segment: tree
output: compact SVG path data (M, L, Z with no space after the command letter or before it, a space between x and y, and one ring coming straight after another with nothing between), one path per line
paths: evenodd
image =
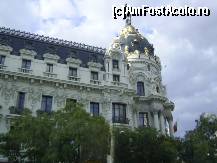
M149 128L139 128L134 130L123 128L116 128L114 132L115 142L115 163L128 163L132 162L147 163L173 163L178 162L177 159L178 154L176 140L173 139L169 137L159 134L155 129Z
M196 163L194 162L201 163L217 163L217 117L213 115L211 116L205 117L201 116L201 118L197 121L197 125L195 129L186 133L185 137L183 141L183 146L182 159L187 163Z
M0 136L5 143L1 145L1 152L11 160L15 162L19 160L27 160L35 162L83 162L87 160L96 160L105 161L107 155L109 150L110 138L109 125L104 118L100 117L93 117L84 110L80 104L71 103L64 108L60 109L56 112L49 113L40 113L37 117L33 116L29 112L25 112L19 117L13 120L14 127L7 133Z

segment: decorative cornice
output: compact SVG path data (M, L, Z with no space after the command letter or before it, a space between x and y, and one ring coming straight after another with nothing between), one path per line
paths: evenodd
M21 38L31 39L48 43L70 47L82 49L99 53L104 54L105 54L106 49L104 48L92 46L75 42L59 39L46 36L42 35L35 34L18 30L10 29L11 28L0 27L0 33L1 33L14 36L23 37Z

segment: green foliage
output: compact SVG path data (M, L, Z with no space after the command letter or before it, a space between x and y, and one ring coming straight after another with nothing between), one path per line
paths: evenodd
M206 118L202 118L199 120L197 125L195 129L187 133L183 142L183 150L181 154L183 159L186 163L217 163L217 118L208 117Z
M159 134L156 130L149 128L139 128L133 131L125 128L114 129L115 145L115 163L129 163L133 162L144 163L173 163L177 162L177 156L178 156L176 144L174 140L170 138Z
M81 105L77 104L71 103L64 108L50 114L44 113L42 112L38 113L36 117L32 116L29 111L25 110L21 116L13 120L13 128L6 134L1 136L1 140L6 143L1 144L1 152L6 156L12 161L28 159L37 162L75 162L87 160L105 160L109 150L110 135L109 126L103 117L92 117L83 109Z

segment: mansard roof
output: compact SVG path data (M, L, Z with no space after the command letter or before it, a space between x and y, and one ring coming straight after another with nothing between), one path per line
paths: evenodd
M50 37L45 36L26 32L12 29L3 27L0 27L0 44L12 46L13 50L10 54L19 56L20 55L19 50L24 48L27 49L34 50L37 54L35 57L36 59L43 60L43 54L48 53L55 54L59 56L60 58L57 63L66 63L66 58L72 57L78 59L82 61L81 67L88 67L87 63L91 61L100 63L104 66L104 57L106 49L79 43Z

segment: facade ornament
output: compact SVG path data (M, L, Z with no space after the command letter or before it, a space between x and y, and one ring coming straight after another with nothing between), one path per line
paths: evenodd
M120 44L118 42L114 42L113 44L113 48L120 49Z
M81 61L81 60L70 57L66 59L68 65L70 65L75 67L79 67L82 62Z
M88 67L91 68L99 69L102 68L102 64L94 62L88 62Z
M60 57L58 55L50 53L45 53L43 56L45 60L45 62L56 64Z
M11 51L12 53L13 48L7 45L8 46L0 44L0 48L1 54L6 55L10 55Z
M54 96L54 102L56 103L57 107L60 107L58 108L63 107L64 107L66 98L67 98L66 94L63 94L65 93L61 91L61 94L60 91L56 91L55 95Z
M29 90L29 94L28 98L31 102L31 106L33 110L38 102L39 104L41 99L42 93L42 89L30 88ZM38 107L37 109L39 109Z
M125 53L128 54L129 54L129 47L127 46L125 46Z
M38 54L33 50L26 49L23 49L19 50L20 53L23 58L35 59L33 58Z
M144 49L144 53L147 57L149 55L149 51L147 47L145 47Z
M2 91L1 94L4 98L5 102L5 104L8 104L11 98L12 99L13 99L15 95L18 88L15 84L10 85L12 84L9 83L7 83L2 87Z

